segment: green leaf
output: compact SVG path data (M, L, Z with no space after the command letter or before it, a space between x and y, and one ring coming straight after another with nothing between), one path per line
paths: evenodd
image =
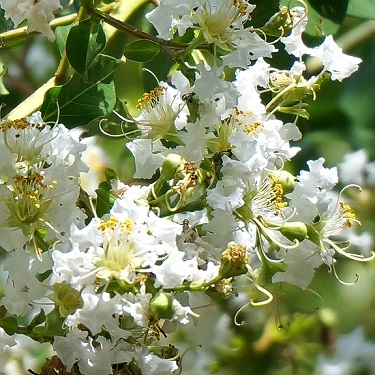
M46 317L45 327L42 328L45 328L38 333L46 335L50 336L64 336L68 329L64 326L65 317L61 316L57 307L55 307ZM36 333L39 330L35 330Z
M369 19L375 19L375 2L372 0L349 0L347 11L347 14L351 16L360 18Z
M116 102L115 88L113 81L113 73L123 62L114 58L103 55L99 55L90 68L87 75L88 81L78 74L74 74L70 80L62 86L56 86L47 91L41 110L44 121L56 121L57 119L70 128L85 125L97 117L108 115L112 110Z
M0 95L8 95L9 93L5 86L3 82L3 77L6 73L7 70L5 65L0 62Z
M33 328L45 322L46 315L43 309L41 309L39 313L33 318L29 325L29 327Z
M64 26L60 26L55 29L56 43L61 56L64 52L65 50L66 40L67 42L67 37L71 28L72 28L72 25L68 25Z
M75 71L83 75L86 70L93 62L95 58L105 47L106 39L102 26L100 22L95 22L90 19L85 19L72 27L67 37L66 44L66 53L70 64Z
M113 180L117 180L119 179L117 174L114 170L110 168L106 168L104 172L105 174L106 181L110 183L112 179Z
M0 32L6 32L8 29L7 23L5 19L5 12L0 6Z
M279 107L278 110L280 112L294 115L298 116L297 115L304 118L309 119L309 114L306 109L294 107Z
M334 34L338 31L340 25L334 22L327 18L322 17L319 13L314 10L313 8L309 7L308 17L308 21L305 32L308 34L315 36L323 36L327 35Z
M126 45L124 50L124 54L126 58L133 61L142 62L146 62L150 61L160 52L160 48L159 44L149 40L137 40Z
M116 196L110 193L107 189L103 189L102 187L97 188L95 191L97 195L96 210L98 217L102 217L105 214L109 212L113 205L115 200L116 200Z
M319 15L336 23L340 23L344 20L348 6L348 0L309 0L308 2L311 6Z
M12 316L8 316L1 319L0 320L0 327L2 327L8 335L12 335L16 333L18 328L18 323L16 317Z

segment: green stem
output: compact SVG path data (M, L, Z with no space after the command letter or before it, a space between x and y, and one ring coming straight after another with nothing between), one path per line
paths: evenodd
M171 288L167 288L163 289L164 292L168 292L187 291L204 291L212 285L222 280L222 277L218 276L207 282L204 282L200 284L194 286L194 282L188 285L182 285L177 287Z
M7 48L7 44L9 44L22 41L31 36L39 34L38 32L34 31L27 33L27 27L21 27L16 29L7 31L0 34L0 42L1 40L0 48ZM65 16L52 20L49 25L52 29L56 29L56 27L61 26L67 25L71 23L76 19L77 15L76 13ZM13 44L8 47L11 48Z
M159 44L164 53L170 57L174 57L171 49L166 46L166 41L163 40L145 32L125 22L120 21L113 17L94 8L89 9L91 15L96 17L102 20L112 26L118 30L136 38L145 40L149 40ZM181 45L178 46L181 47Z

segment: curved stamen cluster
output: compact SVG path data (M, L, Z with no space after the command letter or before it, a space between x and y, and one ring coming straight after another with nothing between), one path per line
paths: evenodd
M266 216L270 214L276 215L280 214L282 208L288 204L283 200L283 187L276 177L270 174L265 178L258 192L254 197L251 202L250 207L252 212L256 217L261 216Z
M195 16L208 42L216 44L224 48L226 44L230 42L234 37L233 32L241 28L244 22L251 18L248 13L249 4L245 1L241 0L220 0L213 4L211 2L205 1L204 3L195 14Z

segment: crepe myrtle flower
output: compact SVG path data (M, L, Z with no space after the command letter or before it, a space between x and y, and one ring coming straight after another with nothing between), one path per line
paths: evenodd
M2 158L0 162L0 234L3 239L2 247L8 251L21 248L30 243L38 255L49 246L47 241L51 240L62 239L68 231L71 223L81 224L85 215L75 204L79 193L78 179L80 173L88 170L80 158L85 147L73 140L68 131L62 124L51 127L43 122L39 111L28 117L16 120L5 120L0 123L0 146L2 146Z
M358 261L369 261L375 258L375 254L373 251L370 256L366 258L363 254L358 254L346 252L346 250L350 247L351 243L349 240L341 241L336 239L346 228L350 228L355 223L359 225L361 224L352 208L340 200L342 194L347 188L356 187L361 191L361 188L357 185L348 185L342 189L334 205L325 212L314 219L312 224L308 226L308 232L309 240L313 242L318 246L322 261L328 265L334 272L339 281L341 281L337 276L334 265L336 261L334 258L335 253L341 254L347 258Z
M161 38L171 39L176 28L181 36L184 34L188 28L199 30L198 37L189 45L189 49L193 48L206 43L212 43L216 49L219 49L227 55L223 57L223 61L230 67L238 66L245 67L249 64L251 59L254 60L260 57L270 57L276 50L272 44L268 43L257 34L252 27L245 27L245 23L251 19L250 13L255 9L255 5L250 4L245 0L204 0L190 1L190 7L171 4L168 0L160 1L160 5L148 14L147 18L154 26L157 30Z
M293 230L289 230L288 222L295 212L289 207L284 195L291 191L294 186L294 177L287 171L280 170L268 173L261 183L259 188L246 191L244 198L243 196L244 205L234 210L233 214L244 223L251 233L252 231L251 227L256 229L256 233L267 240L274 249L279 250L279 248L291 249L296 247L305 237L303 231L300 233L296 232L294 236L292 234ZM280 231L287 239L292 241L294 244L282 244L275 236L271 234L270 230L275 231ZM288 217L285 216L287 212Z
M159 81L154 74L150 72L157 82L157 86L148 92L144 93L141 98L137 100L136 109L139 110L139 116L133 117L129 112L125 118L116 112L114 112L122 121L122 134L114 135L107 133L102 126L103 120L100 125L103 133L110 136L117 137L126 136L128 139L133 137L150 139L153 141L164 139L170 140L182 145L183 143L178 135L178 130L182 129L186 124L188 110L185 103L180 97L180 92L167 84ZM126 131L126 124L133 130ZM138 128L134 130L134 124Z

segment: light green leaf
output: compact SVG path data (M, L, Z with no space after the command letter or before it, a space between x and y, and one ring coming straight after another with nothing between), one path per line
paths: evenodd
M97 55L105 48L106 38L102 26L100 22L95 22L90 19L85 19L72 27L67 37L66 48L67 57L70 64L76 72L83 74L92 63Z
M44 102L41 108L43 115L44 121L54 121L58 120L70 128L85 125L97 117L108 115L114 107L116 100L115 89L113 81L113 73L123 62L114 58L100 54L95 60L88 72L88 82L80 74L75 74L65 85L51 88L46 94Z
M66 40L67 42L67 37L71 28L72 28L72 25L67 25L65 26L60 26L55 29L56 43L57 46L60 53L61 56L65 50Z
M134 61L143 62L147 62L152 60L160 51L160 46L156 43L149 40L137 40L126 45L124 50L124 54L127 59Z
M375 19L375 2L372 0L349 0L349 2L347 10L347 15L349 15L355 17L367 19Z

